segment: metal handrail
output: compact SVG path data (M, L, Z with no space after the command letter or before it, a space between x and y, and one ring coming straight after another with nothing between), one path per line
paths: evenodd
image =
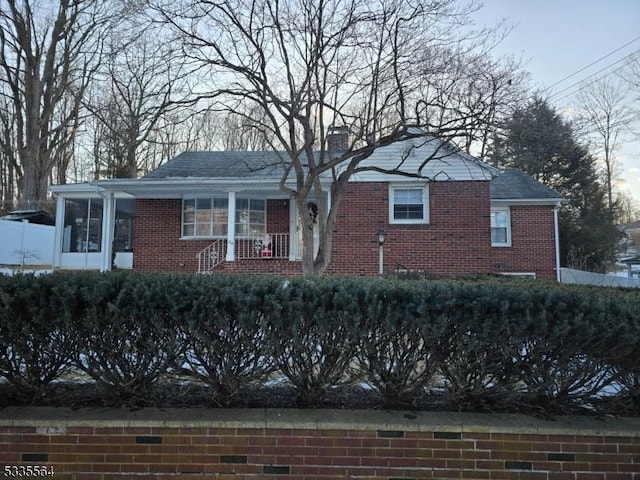
M198 273L202 274L211 272L216 266L223 262L226 256L225 250L226 240L217 240L204 249L197 253L198 267Z
M289 258L290 248L290 237L289 233L272 233L268 234L235 237L235 258L239 260L248 259L285 259ZM198 273L209 273L216 267L226 259L227 239L219 239L214 242L196 254L198 262Z

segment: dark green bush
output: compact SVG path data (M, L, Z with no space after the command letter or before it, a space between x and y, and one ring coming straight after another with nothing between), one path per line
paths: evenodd
M640 289L629 290L595 289L588 293L602 298L606 305L603 309L607 312L599 326L601 330L593 334L598 337L598 347L593 356L607 367L612 374L613 380L613 387L619 389L618 399L623 404L618 407L625 411L640 415L640 312L638 306L640 299Z
M518 317L517 308L506 291L491 283L465 283L447 282L430 289L430 312L442 325L443 331L439 345L442 357L441 372L446 402L457 410L491 410L510 403L519 386L519 373L516 357L518 352L517 337L517 324L527 320Z
M640 414L640 291L559 285L545 282L510 282L503 279L443 280L396 280L340 277L283 279L279 277L201 276L122 273L72 273L38 277L0 277L0 375L21 402L38 402L51 393L54 384L71 369L81 370L95 382L105 404L153 405L159 385L202 385L208 393L207 405L244 405L254 391L275 385L292 385L300 406L329 405L335 392L361 389L366 384L375 391L380 406L415 408L445 408L459 410L573 412L580 410Z
M186 346L183 356L178 358L183 362L180 372L199 380L210 386L213 392L212 402L217 405L227 406L237 404L251 389L261 385L274 370L273 352L269 345L263 304L277 286L275 279L255 277L249 281L240 277L201 276L182 279L180 299L176 299L177 310L176 315L178 326Z
M353 282L340 278L316 278L310 279L299 278L284 282L271 294L266 311L267 331L274 361L279 370L297 390L297 403L301 406L319 405L323 403L330 389L352 383L353 375L350 367L354 358L354 351L358 340L356 336L359 311L353 297Z
M435 386L436 376L441 368L444 354L441 347L444 327L441 317L431 315L429 308L430 302L429 293L421 284L402 282L382 282L370 280L362 283L361 287L354 292L359 303L358 310L362 318L357 331L359 338L357 354L359 365L367 382L379 392L387 407L413 406Z
M20 398L27 401L34 401L45 394L48 386L71 368L71 358L75 345L73 336L67 328L67 321L82 312L82 301L74 285L66 282L67 277L60 275L39 276L21 275L10 277L0 275L0 373L13 387Z
M102 390L106 403L135 403L149 401L152 387L166 374L183 348L182 341L177 332L178 320L174 314L174 295L179 281L178 277L154 275L134 275L127 273L112 273L102 275L98 274L81 276L79 288L87 302L84 314L73 319L72 326L76 336L75 366L92 378Z
M603 320L603 304L598 297L591 297L578 290L559 288L534 288L530 291L525 313L529 318L525 329L519 332L519 351L518 362L521 367L521 377L525 387L525 402L547 411L556 411L574 405L586 404L599 392L611 382L610 372L596 355L603 346L601 342L606 340L606 334L602 332Z

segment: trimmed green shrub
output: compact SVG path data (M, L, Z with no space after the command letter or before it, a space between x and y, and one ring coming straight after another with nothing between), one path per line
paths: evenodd
M268 342L267 323L264 318L263 304L277 287L274 279L257 277L250 280L238 277L215 276L185 277L180 284L180 295L175 304L178 328L185 342L184 354L179 359L181 373L201 381L212 388L212 403L221 406L235 405L242 399L246 400L248 391L263 384L274 369L273 351Z
M511 396L518 391L519 370L516 361L518 349L515 339L518 321L514 315L513 305L504 289L498 289L491 283L445 282L430 288L430 314L438 319L443 330L438 347L442 357L440 369L446 403L457 410L486 410L501 409L511 401Z
M560 285L537 281L508 282L503 279L414 281L343 277L300 278L145 274L117 273L69 273L38 277L0 277L0 375L18 402L38 402L53 392L53 386L71 369L81 370L95 383L104 404L152 405L157 399L158 386L196 385L208 392L207 404L222 406L244 405L255 390L286 384L296 393L296 406L330 406L337 391L374 391L378 405L395 408L441 408L471 411L522 411L555 413L589 411L640 414L640 291Z
M100 388L107 403L137 403L151 400L151 389L169 370L183 347L182 340L177 333L177 320L173 313L174 295L180 277L165 275L135 275L128 273L90 274L79 278L81 284L80 289L87 303L84 314L72 320L72 327L76 335L75 366L92 378Z
M435 386L437 375L441 368L444 355L442 348L442 335L445 328L441 317L431 315L429 309L431 299L428 291L419 283L383 282L370 280L362 283L356 291L358 307L362 320L358 327L359 339L357 353L360 368L367 383L378 391L387 407L412 407Z
M319 405L323 403L328 392L333 388L353 383L353 374L350 370L355 351L358 314L357 304L353 298L353 281L336 277L329 279L320 277L311 279L299 278L283 282L271 295L265 310L268 339L275 364L279 370L297 390L297 405L302 406Z
M62 275L45 275L41 276L21 275L10 277L0 275L0 376L4 377L13 387L20 398L25 401L35 401L44 395L51 382L59 378L72 367L71 356L75 346L74 339L67 327L67 321L82 311L82 301L74 285L66 282L67 277Z

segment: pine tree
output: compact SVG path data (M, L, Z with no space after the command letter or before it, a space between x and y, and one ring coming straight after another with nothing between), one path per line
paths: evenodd
M595 161L586 148L578 143L570 123L566 121L542 98L536 96L523 108L517 109L504 126L504 136L496 140L492 159L498 166L521 169L542 183L556 190L565 200L561 209L559 219L561 258L561 265L594 271L603 271L609 263L613 261L618 247L619 233L615 226L613 209L608 208L606 200L606 190L598 178Z

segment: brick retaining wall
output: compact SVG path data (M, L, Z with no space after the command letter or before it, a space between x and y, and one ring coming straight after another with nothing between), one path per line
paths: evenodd
M631 419L563 417L547 420L515 415L496 415L318 410L228 410L202 409L165 410L145 409L136 411L97 409L6 408L0 412L0 467L9 474L27 466L45 467L56 474L47 478L88 480L124 478L151 479L198 478L209 479L276 479L280 480L365 479L406 480L417 479L628 480L640 480L640 419Z

